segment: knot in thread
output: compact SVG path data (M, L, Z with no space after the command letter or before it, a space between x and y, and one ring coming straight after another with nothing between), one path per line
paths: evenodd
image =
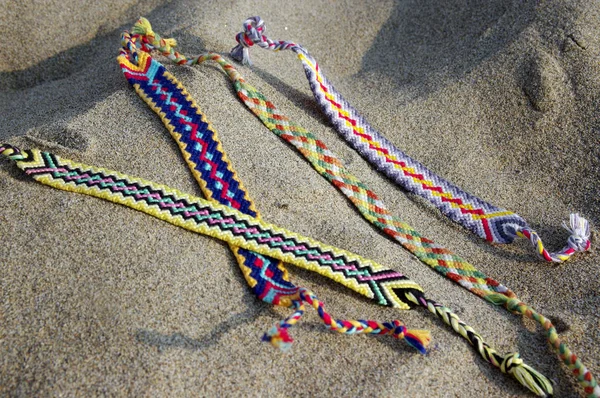
M267 43L262 33L266 30L264 23L261 17L255 16L247 19L243 24L243 31L242 31L236 35L236 41L242 46L246 48L251 47L255 44Z
M243 30L235 36L238 44L231 50L230 55L236 60L244 65L251 65L248 48L256 44L267 49L269 46L263 34L266 28L264 25L264 21L258 15L247 19L243 24Z
M581 252L588 250L590 246L590 240L589 242L590 233L589 222L585 218L581 217L578 213L570 214L570 226L563 222L563 227L572 234L569 237L567 242L568 246L574 250Z
M577 251L582 252L587 250L589 240L583 237L575 235L571 235L568 239L567 243L570 248Z
M407 329L405 325L403 324L398 320L394 320L390 323L392 324L391 333L394 337L401 340L404 339Z
M155 34L150 23L146 18L142 17L141 16L137 22L136 22L131 30L133 34L144 36L154 36Z
M505 223L501 225L505 233L506 234L512 239L513 239L518 236L518 231L522 230L522 226L518 224L514 223Z
M236 40L238 44L231 50L230 55L239 62L246 65L251 65L248 49L255 44L264 49L275 51L285 50L290 49L296 52L300 51L305 52L303 48L293 42L287 41L275 41L265 36L266 28L264 21L258 16L248 18L244 23L242 31L236 35Z
M509 373L513 368L520 367L523 365L523 361L520 357L520 354L515 352L516 353L510 353L506 355L500 366L501 371L504 373Z

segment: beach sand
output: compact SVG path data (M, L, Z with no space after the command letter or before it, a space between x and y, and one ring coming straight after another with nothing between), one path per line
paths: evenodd
M600 3L571 0L539 2L489 1L276 2L156 1L146 3L113 1L83 7L76 1L49 2L43 7L6 4L0 32L7 39L0 62L0 140L16 145L44 149L76 161L116 170L201 195L175 144L158 118L128 85L116 61L121 33L143 14L164 37L177 37L181 53L196 54L208 49L227 55L245 18L260 14L271 38L297 41L309 50L338 90L388 139L445 178L496 205L513 210L529 221L550 248L562 248L569 234L560 227L570 212L581 212L595 230L600 224ZM327 331L312 310L291 333L296 341L287 354L259 341L263 333L291 310L272 307L253 296L225 243L193 234L142 213L98 199L56 190L33 182L8 161L0 159L0 396L214 396L333 396L532 396L525 388L485 363L463 339L422 309L402 312L379 306L320 276L289 266L293 281L316 292L337 317L386 320L400 318L411 328L432 330L430 353L422 355L390 337L344 336ZM441 276L368 224L339 192L315 172L303 158L261 124L237 99L224 73L213 66L168 67L182 81L219 134L228 155L265 220L388 265L421 284L430 297L450 307L500 352L519 351L526 362L556 382L556 394L564 398L584 394L533 322L494 307ZM598 239L592 234L592 250L557 266L540 261L523 239L510 246L492 246L442 217L438 211L381 176L341 139L317 109L298 59L292 54L252 50L253 67L238 67L246 80L266 95L283 113L317 135L382 198L392 212L426 236L458 253L485 273L510 287L522 300L555 321L563 338L595 375L600 373L600 296Z

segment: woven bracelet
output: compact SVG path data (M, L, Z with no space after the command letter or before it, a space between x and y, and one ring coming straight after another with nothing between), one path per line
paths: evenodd
M197 180L204 189L214 183L214 170L221 170L221 179L225 169L232 170L231 163L223 161L226 157L212 127L207 125L194 101L179 82L158 62L145 53L138 50L149 51L153 48L153 44L172 47L175 43L173 39L163 39L156 35L148 35L152 30L148 21L142 19L132 28L133 36L126 32L123 36L123 50L119 60L124 73L139 95L159 116L173 137L178 143L183 155ZM458 326L461 322L452 327L472 344L478 339L481 344L474 344L484 358L504 371L506 365L519 355L512 354L502 357L489 348L473 330L466 325ZM545 391L549 385L543 376L536 373L535 377L529 377L526 372L511 372L518 380L526 380L525 385L532 385L531 389L539 393ZM207 54L198 58L198 62L209 60L216 61L234 81L244 81L235 69L217 54ZM280 323L279 327L284 330L299 319L303 312L297 312ZM445 312L438 309L434 312L451 326L453 316L446 316ZM267 337L272 341L281 341L281 334L272 329ZM197 128L192 119L196 114L205 127L200 123ZM237 181L224 181L222 179L216 182L219 186ZM210 196L215 197L223 196L223 192L216 196L213 187L213 192L209 192ZM257 292L255 287L255 292L261 297L267 296L261 292ZM350 328L348 333L354 333L355 328ZM177 58L178 54L174 53L170 56ZM387 282L378 277L378 282ZM395 273L391 270L387 270L391 274ZM435 309L428 305L429 310ZM323 320L329 318L321 316Z
M347 171L339 159L326 147L324 143L277 111L276 107L254 88L246 83L236 70L230 64L217 54L205 54L198 57L188 58L174 50L174 39L164 39L152 31L150 24L142 18L135 26L133 30L141 43L141 47L146 51L156 49L176 63L182 65L190 65L210 60L217 62L230 77L240 98L261 120L269 129L296 147L311 163L315 169L343 192L366 218L412 252L423 261L441 273L494 304L502 305L509 310L537 320L546 330L549 342L554 346L565 363L577 374L585 373L580 362L573 356L567 357L563 355L566 346L559 340L553 325L545 318L518 300L512 291L482 273L463 259L420 235L411 227L390 214L374 192ZM592 381L582 383L586 390L594 390L596 385L591 374L587 377ZM136 81L128 78L140 94L148 103L148 93L144 93Z
M178 145L185 161L203 193L208 200L233 208L253 217L260 218L258 212L224 151L216 132L184 87L157 62L144 52L140 52L136 47L136 42L145 49L143 41L137 41L137 37L125 33L122 38L123 50L118 60L126 77L140 96L159 117ZM337 320L325 311L323 303L318 300L315 294L304 288L295 286L282 262L256 252L229 245L248 284L259 298L270 304L295 307L296 311L268 332L263 339L282 349L289 349L292 340L287 330L300 320L305 311L305 303L314 308L327 327L338 332L348 334L366 333L381 334L392 334L396 337L400 336L424 353L429 340L428 332L406 331L399 321L381 323L373 321ZM392 282L400 275L390 270L379 274L374 279L385 285ZM327 270L318 268L317 272L331 277ZM377 286L373 286L374 291L382 290Z
M395 146L373 127L345 100L324 75L318 64L304 47L289 41L274 41L266 36L264 21L259 17L252 17L243 22L243 31L236 36L238 45L232 49L231 55L241 63L250 64L248 48L254 45L273 51L288 50L295 52L302 63L316 101L341 136L373 166L403 188L427 200L439 209L446 216L487 241L502 244L511 243L517 236L527 238L542 258L550 262L562 262L568 260L574 253L588 250L591 244L588 221L576 214L570 214L570 226L562 224L570 233L566 247L556 252L548 252L539 236L522 217L511 211L497 207L465 191L436 174Z
M182 193L175 189L117 172L73 162L53 154L35 149L23 151L8 144L0 144L0 155L15 161L17 166L36 181L57 189L93 196L135 209L190 231L213 237L232 245L322 274L382 305L405 309L419 305L440 318L479 350L484 350L489 362L504 372L511 375L539 396L551 395L553 391L552 385L548 379L522 361L517 352L501 356L483 340L480 335L462 321L448 308L426 297L420 286L401 274L350 252L324 244L242 213L234 208ZM365 321L364 333L389 334L402 339L422 351L428 340L428 332L407 330L399 321L381 324L373 321ZM516 311L521 303L513 298L510 302ZM292 317L290 326L296 322Z

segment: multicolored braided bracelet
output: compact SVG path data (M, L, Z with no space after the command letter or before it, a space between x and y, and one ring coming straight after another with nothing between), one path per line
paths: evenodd
M135 34L123 33L123 50L119 60L125 75L136 91L159 116L178 143L188 164L193 170L198 171L209 165L209 170L225 169L224 163L218 159L226 159L220 143L214 144L217 135L208 125L209 132L202 132L203 128L196 127L191 118L196 115L203 120L198 108L183 87L162 65L147 54L138 51L137 44L143 51L148 51L153 47L148 41L148 35L139 33L144 25L143 32L149 32L151 28L147 20L141 19L132 30ZM217 61L230 76L233 80L242 79L234 68L221 57L215 54L206 54L203 60L211 59ZM302 315L302 311L298 311L279 325L292 326ZM211 184L211 173L206 173L202 176L194 173L201 185ZM476 345L484 358L489 361L489 347L485 345ZM162 39L156 36L151 36L161 45L174 45L173 39ZM267 339L281 340L280 332L274 328ZM188 144L192 137L196 137L194 146L199 146L197 150L192 150ZM534 379L524 379L517 375L515 376L525 384L531 383ZM502 365L501 357L496 354L496 362ZM231 169L231 164L226 162L227 169ZM538 393L539 387L532 389ZM202 136L202 140L197 139Z
M160 118L178 145L185 161L207 199L236 209L255 218L261 218L223 149L216 132L184 87L157 62L145 53L139 55L136 46L136 38L124 33L123 38L123 50L118 59L125 75L140 96ZM402 337L410 344L424 353L430 338L428 332L408 330L397 320L385 323L357 320L337 320L325 311L323 303L309 290L295 286L289 279L289 275L282 262L255 252L229 245L248 284L259 298L270 304L295 307L296 311L264 335L263 339L282 349L288 349L293 341L288 332L288 328L300 320L305 311L305 303L313 307L323 321L330 329L347 334L367 333L378 334L392 334L397 338ZM383 283L389 280L382 274L378 279ZM389 276L394 279L398 274L391 272Z
M214 237L235 246L319 273L382 305L403 309L420 306L441 319L478 349L484 351L488 361L503 372L511 375L539 396L544 396L553 392L553 387L548 379L522 361L517 353L501 356L482 339L480 335L462 321L448 308L426 297L421 287L401 274L350 252L327 245L268 223L239 211L234 208L186 194L169 187L126 175L118 172L77 163L37 149L23 151L8 144L0 144L0 155L15 161L17 166L36 181L57 189L93 196L135 209L190 231ZM382 324L371 321L359 321L364 323L364 329L357 328L355 333L391 334L421 349L423 335L417 331L409 331L398 321ZM287 319L290 327L297 321L296 315ZM511 302L516 309L521 304L517 299ZM308 296L304 299L310 303L312 298ZM143 59L145 55L139 54L139 61ZM298 307L296 314L303 310Z
M242 31L236 37L238 45L232 49L231 54L234 58L246 64L250 63L248 48L256 44L260 47L271 51L290 50L296 53L302 63L312 91L319 106L345 140L378 170L407 190L426 199L435 206L445 215L487 241L502 244L511 243L517 236L527 238L542 258L550 262L562 262L568 260L574 253L588 250L591 244L588 221L576 214L570 215L570 227L563 223L564 227L570 232L566 247L557 252L551 252L546 249L538 235L521 216L502 208L497 207L465 191L434 173L395 146L365 120L341 95L325 77L314 58L301 46L289 41L275 41L265 36L265 22L259 17L251 17L244 22Z
M559 341L554 326L529 307L519 301L513 292L492 279L485 276L464 260L449 251L422 237L411 227L394 217L386 210L384 205L368 187L348 172L334 154L316 137L277 112L275 106L244 81L234 68L216 54L211 57L204 55L190 60L172 48L173 39L163 39L152 30L148 22L142 18L134 28L142 38L142 47L148 50L156 48L176 63L189 65L211 59L217 61L230 77L240 98L272 131L296 147L311 163L318 171L342 191L368 220L401 243L422 260L446 276L456 281L473 292L499 305L503 305L509 310L537 320L548 332L548 340L554 347L564 346L558 350L564 360L562 353L566 346ZM576 357L566 358L565 362L577 375L582 370L573 365L577 362ZM521 311L515 311L515 302L520 302ZM506 297L499 299L497 292L501 293ZM589 391L589 385L584 382L584 388Z

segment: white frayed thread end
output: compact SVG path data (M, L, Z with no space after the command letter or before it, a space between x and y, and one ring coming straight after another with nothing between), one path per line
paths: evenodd
M590 230L589 223L586 219L582 217L577 213L570 214L570 225L567 225L566 222L563 222L563 227L571 234L567 242L570 248L581 252L585 251L589 248L589 244Z
M251 60L250 60L248 48L245 47L240 44L239 44L233 48L230 52L231 57L235 60L242 63L244 65L246 65L251 66L252 64Z

